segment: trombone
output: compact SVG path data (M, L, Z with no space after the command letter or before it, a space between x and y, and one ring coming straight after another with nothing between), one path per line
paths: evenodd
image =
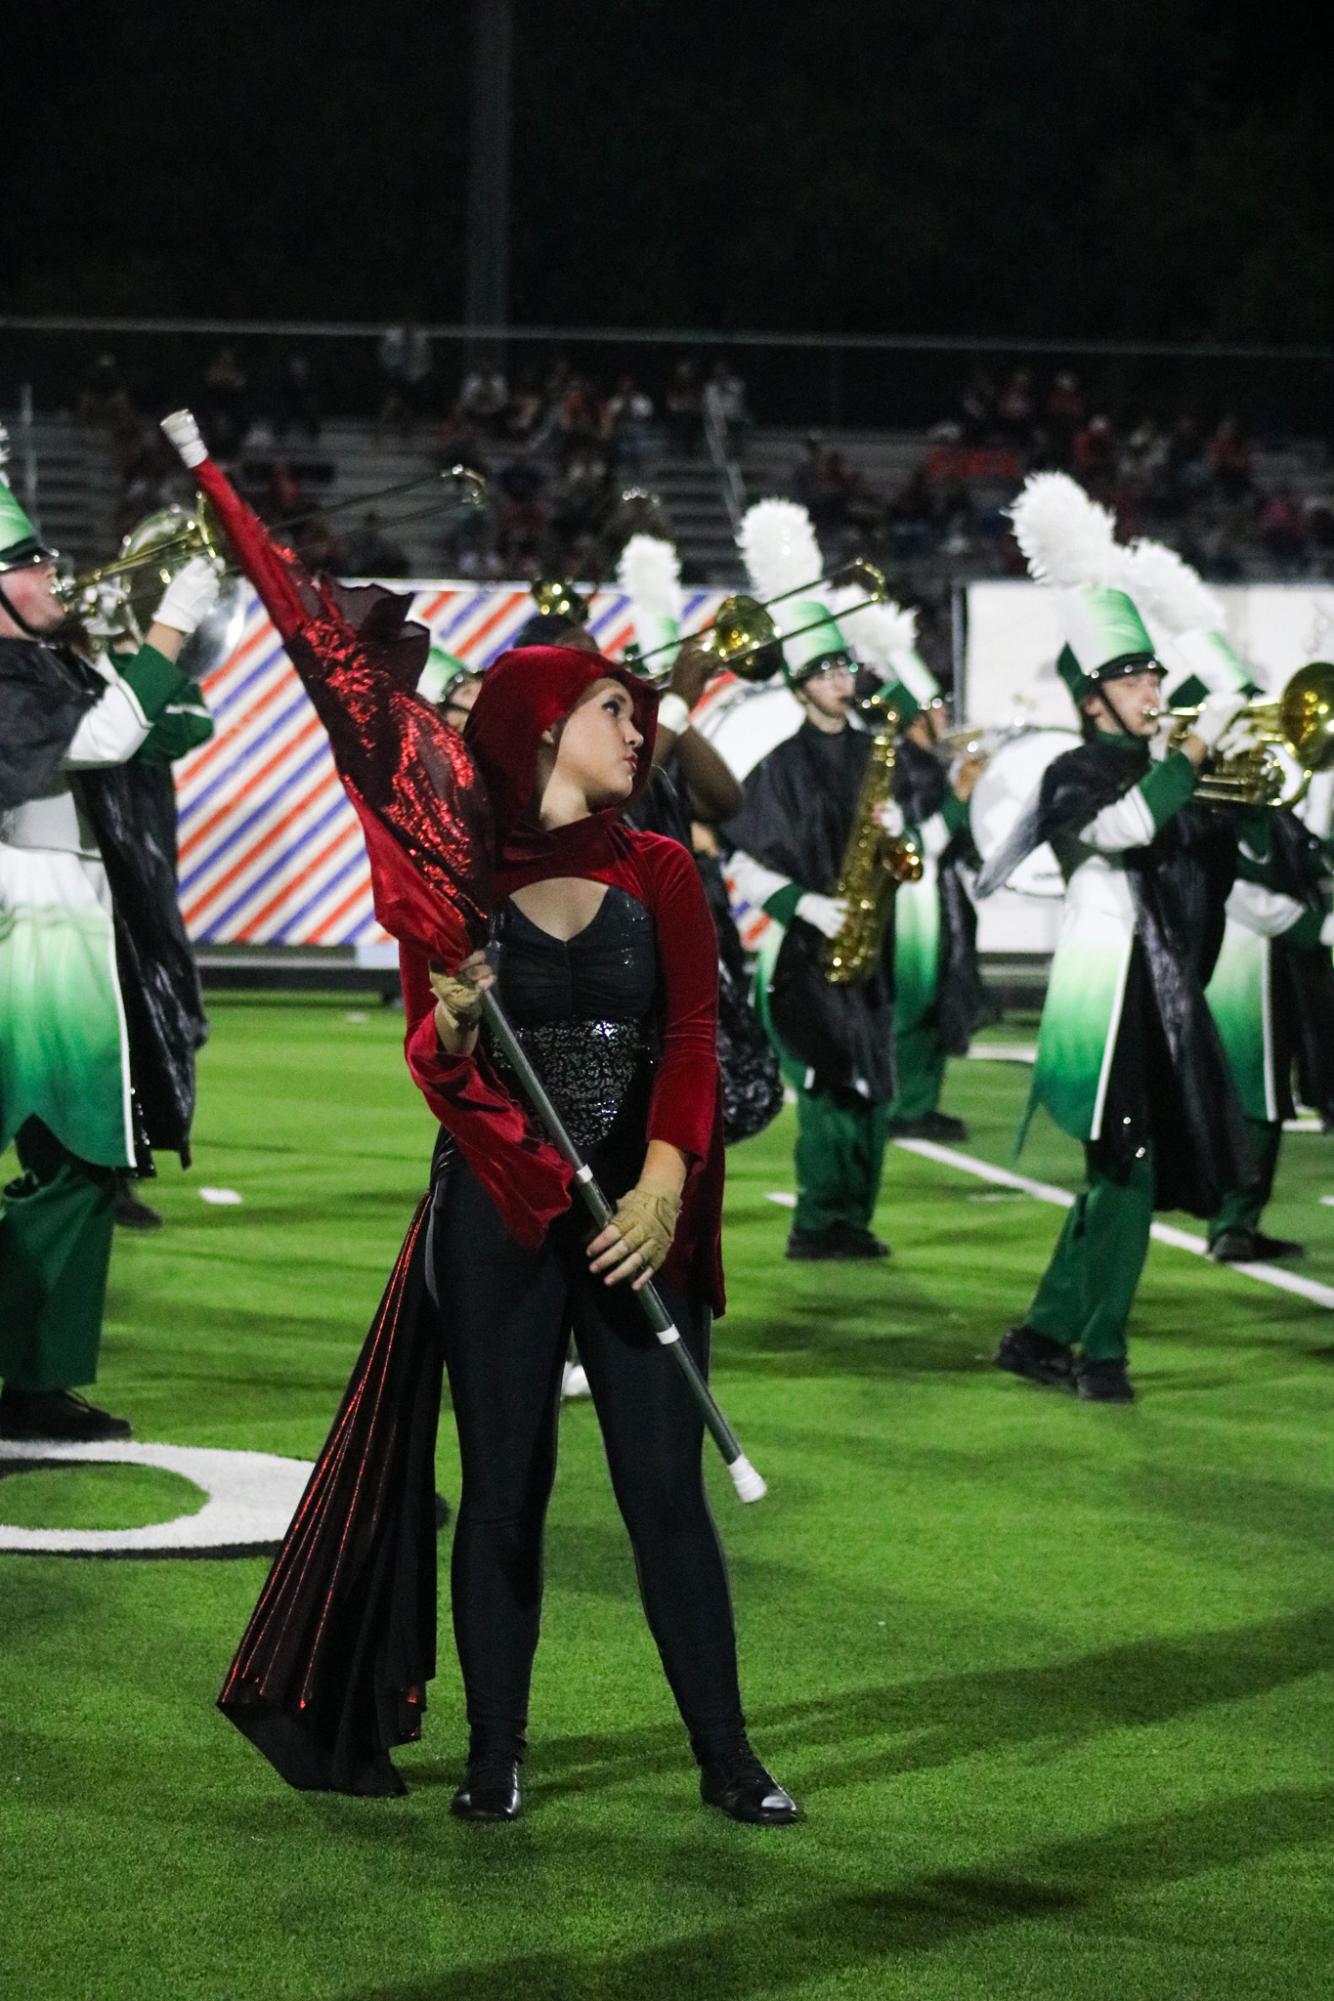
M128 633L138 637L138 621L153 591L160 595L183 565L200 555L210 559L222 575L234 569L226 553L225 539L209 504L201 497L190 510L173 503L144 517L124 537L114 560L55 581L54 593L70 614L90 615L109 586L118 586L115 605L102 615ZM344 499L326 508L310 509L273 524L278 531L292 528L318 515L327 516L440 481L457 482L459 504L472 507L481 500L487 481L470 468L456 465Z
M782 641L815 628L815 621L783 634L769 611L771 606L825 587L861 588L865 598L846 609L851 613L888 601L890 593L884 571L865 559L856 559L808 583L793 586L763 601L743 593L730 595L722 600L710 624L693 633L650 649L636 661L637 670L659 653L691 645L713 657L718 671L731 671L747 682L764 682L782 669ZM651 681L665 680L671 671L669 666L653 670L645 677Z
M1236 719L1248 726L1248 741L1236 750L1213 755L1196 785L1195 797L1213 803L1246 807L1294 807L1302 801L1315 775L1334 768L1334 662L1312 661L1295 672L1278 695L1249 702ZM1167 750L1178 749L1200 713L1198 706L1160 710L1161 717L1172 724L1167 737ZM1295 763L1302 776L1294 789L1281 752Z

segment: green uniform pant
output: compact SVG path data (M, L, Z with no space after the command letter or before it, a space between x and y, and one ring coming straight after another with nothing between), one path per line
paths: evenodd
M889 1105L869 1102L850 1092L799 1088L797 1094L798 1133L795 1151L797 1194L794 1229L813 1234L823 1233L839 1222L860 1229L868 1228L879 1191L888 1136Z
M1096 1142L1085 1147L1088 1187L1069 1211L1052 1259L1026 1317L1027 1325L1047 1337L1080 1350L1088 1360L1124 1359L1127 1351L1127 1323L1148 1248L1155 1193L1152 1154L1128 1164L1115 1165Z
M1281 1121L1261 1121L1248 1118L1244 1120L1245 1136L1245 1161L1243 1177L1238 1186L1227 1193L1209 1228L1209 1241L1211 1245L1228 1230L1253 1231L1258 1228L1261 1215L1271 1197L1282 1138Z
M112 1243L115 1178L112 1170L87 1164L68 1152L43 1123L29 1118L20 1129L15 1143L23 1175L5 1189L0 1223L0 1378L9 1388L32 1392L71 1388L95 1380Z
M946 1054L934 1022L928 1018L909 1028L896 1028L894 1038L896 1093L890 1107L891 1122L896 1124L913 1122L928 1117L938 1109L946 1065Z

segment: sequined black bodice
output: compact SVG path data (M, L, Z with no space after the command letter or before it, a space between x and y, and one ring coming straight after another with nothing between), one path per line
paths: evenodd
M497 925L500 998L512 1025L578 1146L586 1150L604 1139L632 1099L638 1101L648 1076L653 1040L653 1012L657 978L657 957L653 922L645 906L621 889L611 887L588 925L568 941L557 939L534 924L512 901L504 906Z

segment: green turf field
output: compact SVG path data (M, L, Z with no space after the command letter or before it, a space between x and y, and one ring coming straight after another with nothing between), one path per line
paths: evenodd
M745 1686L756 1745L808 1809L796 1830L747 1830L700 1809L682 1736L642 1622L587 1403L565 1409L523 1821L471 1828L448 1817L463 1729L447 1623L424 1741L400 1755L412 1796L382 1803L292 1794L210 1705L264 1573L261 1562L0 1557L0 1995L102 2001L581 2001L768 1996L1050 2001L1294 2001L1334 1995L1334 1680L1330 1668L1334 1582L1334 1333L1326 1309L1158 1245L1141 1291L1133 1359L1142 1401L1132 1410L1094 1408L1002 1378L987 1362L998 1331L1021 1310L1061 1220L1057 1211L902 1151L892 1152L879 1221L896 1254L878 1268L785 1265L786 1213L765 1198L791 1188L791 1116L732 1157L727 1248L732 1309L716 1336L716 1384L772 1496L744 1510L710 1467L735 1578ZM314 1455L422 1182L431 1133L400 1063L396 1016L343 1001L215 1003L191 1176L166 1168L155 1195L170 1225L159 1237L118 1239L100 1395L148 1440ZM181 1511L179 1482L136 1468L17 1475L0 1483L0 1518L34 1525L121 1526ZM1310 1240L1305 1274L1334 1285L1334 1141L1303 1133L1288 1140L1272 1228ZM947 1102L975 1122L971 1151L1005 1162L1028 1075L1019 1065L957 1064ZM1031 1176L1068 1183L1077 1149L1037 1133L1021 1165ZM237 1190L240 1206L206 1206L200 1185ZM439 1484L457 1487L448 1423Z

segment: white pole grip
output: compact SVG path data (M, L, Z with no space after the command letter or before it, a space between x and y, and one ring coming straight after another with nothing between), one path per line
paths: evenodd
M741 1454L728 1467L739 1498L743 1503L756 1502L767 1494L767 1484L745 1455Z

